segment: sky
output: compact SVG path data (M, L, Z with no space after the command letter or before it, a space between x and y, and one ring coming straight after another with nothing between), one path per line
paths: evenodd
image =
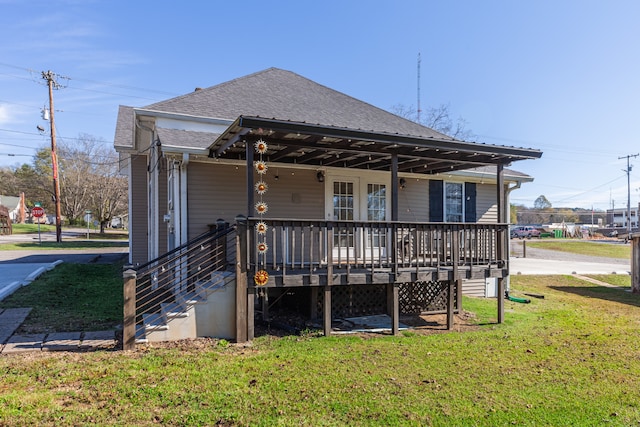
M602 210L626 207L629 190L632 208L640 201L640 157L631 157L630 186L627 182L627 156L640 153L638 123L640 116L640 33L638 1L550 0L523 1L501 0L401 0L245 1L51 0L0 0L0 167L29 163L36 150L51 143L47 131L40 133L36 126L49 127L40 114L50 101L42 71L54 71L60 88L54 91L54 110L57 138L70 143L87 134L112 146L118 105L140 107L272 67L288 70L388 111L397 105L417 107L419 81L421 109L447 105L452 116L464 119L476 142L539 149L544 153L541 159L516 162L509 167L535 178L511 194L511 202L532 207L537 196L544 195L553 206ZM418 54L422 59L418 80Z

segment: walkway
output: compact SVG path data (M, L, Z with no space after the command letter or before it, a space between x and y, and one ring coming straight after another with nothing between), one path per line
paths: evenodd
M32 308L12 308L0 310L0 354L11 354L36 351L88 351L102 349L113 349L117 346L116 331L60 332L24 335L14 335L15 330L22 324L30 312Z

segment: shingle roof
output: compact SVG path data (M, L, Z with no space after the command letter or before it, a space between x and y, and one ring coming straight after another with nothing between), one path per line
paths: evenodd
M271 68L211 87L147 106L145 109L198 116L234 120L241 115L268 118L328 126L415 136L447 139L451 138L438 132L322 85L292 72L276 68Z
M133 148L134 140L134 116L133 107L123 106L119 106L116 128L114 140L114 147Z

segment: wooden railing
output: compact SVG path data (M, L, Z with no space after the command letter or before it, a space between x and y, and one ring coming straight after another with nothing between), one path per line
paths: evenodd
M421 270L459 267L490 266L505 268L507 260L508 224L434 223L324 221L250 218L238 223L239 239L246 238L246 253L242 262L246 262L247 272L254 275L257 270L265 270L272 276L281 276L306 274L312 276L355 270L368 271L372 274L383 271L398 272L409 269ZM259 223L266 225L266 231L261 233L257 227Z

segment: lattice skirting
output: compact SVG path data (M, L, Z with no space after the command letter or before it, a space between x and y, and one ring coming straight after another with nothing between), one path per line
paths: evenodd
M387 294L386 285L355 285L353 286L337 286L332 288L332 317L337 318L344 318L387 313ZM400 284L398 288L400 315L418 314L428 312L443 312L447 310L447 282L429 281L431 282L412 282ZM318 295L316 309L316 315L321 318L324 302L324 295L323 288L317 288ZM454 306L457 310L457 286L454 285Z

